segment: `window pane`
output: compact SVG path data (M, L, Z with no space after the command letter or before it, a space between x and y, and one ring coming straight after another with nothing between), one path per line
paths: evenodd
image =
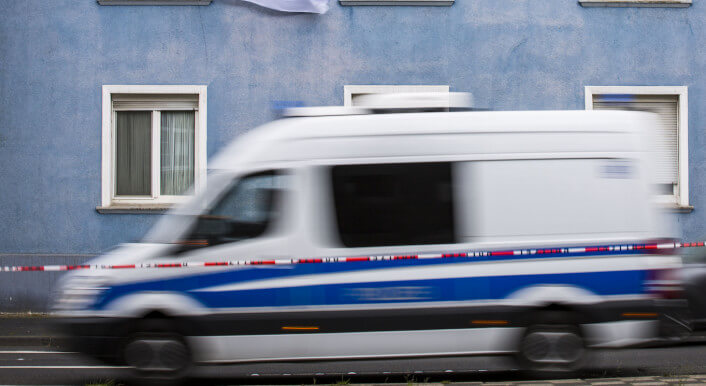
M117 111L116 116L116 195L151 195L151 112L137 111Z
M332 167L333 189L338 228L342 243L349 247L432 244L455 243L451 171L451 163L416 163L409 164L351 165Z
M203 239L208 240L208 245L232 242L257 237L265 233L270 226L278 221L281 197L286 185L285 175L280 175L273 172L265 172L244 177L229 188L225 194L211 210L204 216L200 216L191 239Z
M194 169L195 111L161 111L161 163L160 186L162 195L183 195L192 186L194 179Z
M227 195L222 198L218 205L213 208L209 214L220 217L227 218L231 221L246 223L267 223L272 215L274 194L275 191L282 189L282 184L281 177L271 172L252 175L244 178L237 183Z

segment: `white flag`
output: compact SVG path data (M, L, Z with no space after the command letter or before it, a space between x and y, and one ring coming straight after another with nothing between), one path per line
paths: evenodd
M264 7L286 12L298 12L322 14L327 12L329 8L328 1L330 0L244 0Z

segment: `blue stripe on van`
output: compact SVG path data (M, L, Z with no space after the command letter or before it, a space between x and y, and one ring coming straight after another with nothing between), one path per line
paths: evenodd
M306 306L358 304L427 302L432 301L464 301L505 299L514 292L529 286L541 284L547 285L567 284L584 289L598 295L617 295L638 294L643 292L642 284L645 277L645 271L613 271L603 272L509 276L482 277L405 281L358 283L311 286L223 292L197 292L189 294L209 308L253 307Z
M257 280L319 274L402 267L465 263L477 261L539 258L533 255L527 256L478 257L443 259L376 261L324 264L298 264L279 266L252 266L161 280L156 280L113 286L106 291L93 308L101 309L117 298L136 292L163 291L183 292L209 307L297 306L308 305L364 304L398 302L503 299L513 292L529 285L546 284L567 284L577 286L599 295L643 294L644 271L597 272L464 278L343 284L222 292L189 292L196 289L234 283L242 283ZM590 256L603 255L633 255L645 252L644 251L620 251L592 252ZM403 298L396 300L374 300L378 298L396 298ZM405 289L389 289L392 287L416 287ZM562 254L564 258L572 254Z

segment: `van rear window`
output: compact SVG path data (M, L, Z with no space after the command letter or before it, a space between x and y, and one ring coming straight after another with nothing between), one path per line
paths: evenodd
M397 245L446 244L455 242L452 173L450 163L405 163L403 164L376 164L335 166L331 168L336 219L341 242L347 247L390 246Z

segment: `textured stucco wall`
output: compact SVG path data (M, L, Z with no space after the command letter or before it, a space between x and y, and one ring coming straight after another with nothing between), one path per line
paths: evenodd
M208 152L210 156L236 135L272 119L271 100L302 100L311 105L342 104L344 84L449 84L454 91L472 91L478 106L496 109L584 109L584 85L685 85L689 87L689 117L690 199L694 212L678 216L688 239L706 236L706 222L701 214L706 205L706 137L702 134L704 119L702 104L706 82L705 6L697 0L691 8L582 8L574 0L458 0L452 7L342 7L334 0L327 15L281 14L236 0L214 0L210 6L99 6L94 0L0 0L0 131L0 253L42 253L95 254L119 242L138 239L156 219L156 215L98 214L94 208L100 204L101 86L107 84L208 84Z

